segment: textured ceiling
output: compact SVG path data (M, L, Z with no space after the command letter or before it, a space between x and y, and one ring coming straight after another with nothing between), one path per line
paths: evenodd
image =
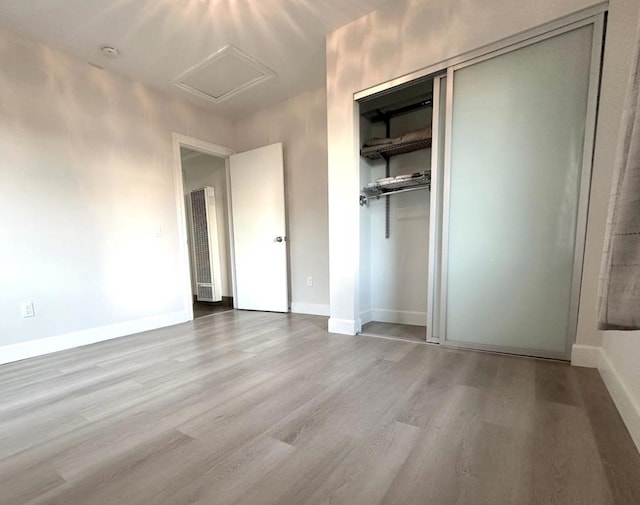
M377 9L393 0L74 0L3 0L0 4L0 26L65 51L83 60L148 84L225 116L233 118L245 115L256 109L274 104L303 91L325 85L325 36L336 28ZM218 103L211 103L172 85L174 79L230 43L274 72L276 76ZM116 60L107 59L99 51L105 45L116 47L122 55Z

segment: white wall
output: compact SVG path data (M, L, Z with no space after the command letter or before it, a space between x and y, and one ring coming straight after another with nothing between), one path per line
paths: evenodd
M0 346L19 345L0 349L0 361L60 348L64 340L67 346L185 320L179 252L172 130L226 146L233 146L233 126L227 121L141 85L96 68L58 51L0 30L0 224ZM36 317L25 319L20 316L20 302L34 301ZM66 335L28 348L18 344L59 335ZM161 227L161 236L156 238L156 228Z
M601 374L623 418L636 445L640 451L640 332L625 332L609 331L604 333L604 341L603 350L598 365Z
M353 195L358 192L357 125L353 100L354 93L446 60L597 4L594 0L543 0L536 2L519 2L511 0L454 0L444 3L431 0L406 0L395 2L384 9L339 29L327 38L327 74L329 189L331 331L350 333L355 331L358 288L357 280L359 212ZM604 337L604 351L630 407L625 418L628 426L634 425L630 418L640 419L640 390L637 373L640 351L636 334L603 333L596 330L597 287L614 156L638 13L638 2L634 0L610 0L590 204L577 340L582 358L573 362L596 365ZM635 437L640 440L640 425Z
M188 157L182 161L184 190L187 214L190 209L188 205L191 191L209 186L214 188L216 207L216 217L218 232L218 240L220 252L221 274L221 283L222 297L233 297L231 265L229 222L227 183L226 178L226 159L205 154L200 154L195 157ZM193 296L198 292L193 267L193 254L191 254L191 282ZM190 245L192 242L192 232L190 216L187 215L187 229Z
M293 312L328 314L329 271L328 264L327 166L326 107L326 94L324 88L299 95L280 104L260 111L236 123L236 145L239 152L278 142L284 143L285 186L288 221L288 240L290 263L291 303ZM307 287L307 277L313 277L313 287Z
M602 86L601 109L609 113L600 115L590 205L588 238L587 243L581 301L581 308L578 331L578 343L587 346L597 346L603 343L603 351L598 362L598 367L639 450L640 446L640 331L628 332L611 331L601 332L596 329L598 276L602 254L612 176L613 153L617 144L621 113L630 71L633 45L631 41L637 32L640 4L635 0L618 0L612 3L608 24L607 45L605 49L604 72Z

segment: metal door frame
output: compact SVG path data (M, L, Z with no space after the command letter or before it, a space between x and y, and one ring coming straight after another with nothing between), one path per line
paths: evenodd
M593 156L604 31L604 13L598 14L563 26L484 55L450 66L447 70L446 117L446 143L444 157L442 216L441 288L439 298L440 314L439 343L447 346L558 359L570 359L571 349L576 340L579 303L585 245L588 207L593 160ZM587 101L586 120L576 225L576 231L568 330L566 340L565 351L561 353L522 348L515 348L456 341L447 339L447 300L450 209L451 157L455 79L455 71L537 43L589 25L593 25L593 37Z

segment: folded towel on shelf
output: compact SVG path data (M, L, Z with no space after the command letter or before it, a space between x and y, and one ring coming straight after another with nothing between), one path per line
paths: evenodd
M422 176L424 172L415 172L417 173L407 174L402 174L395 177L396 182L397 181L402 181L411 179Z
M375 137L365 141L363 147L370 147L391 144L393 144L396 139L397 141L397 138L383 138Z
M375 146L365 146L360 150L361 155L366 156L372 153L379 153L381 149L381 148L385 148L388 146L390 147L394 145L389 143L390 144L383 144ZM377 159L380 156L376 156Z
M387 177L383 178L380 178L375 180L374 185L382 185L390 183L395 181L395 177Z
M427 127L417 130L409 132L397 138L393 139L392 144L401 144L415 141L428 139L432 137L432 130L431 126L427 126Z
M431 126L427 126L427 127L412 131L398 137L390 138L386 138L376 137L366 140L363 145L363 152L372 151L377 147L389 145L397 145L431 138L432 134L432 130Z
M427 171L423 172L417 172L410 174L402 174L397 176L380 178L375 180L374 182L368 184L368 187L381 186L388 185L388 184L404 182L414 179L423 177L427 176L428 172Z

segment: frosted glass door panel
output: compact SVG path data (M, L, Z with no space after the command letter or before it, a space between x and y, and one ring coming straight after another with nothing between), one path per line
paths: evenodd
M478 346L540 351L564 354L567 350L581 172L586 123L593 27L589 25L454 71L451 147L446 305L446 340Z

